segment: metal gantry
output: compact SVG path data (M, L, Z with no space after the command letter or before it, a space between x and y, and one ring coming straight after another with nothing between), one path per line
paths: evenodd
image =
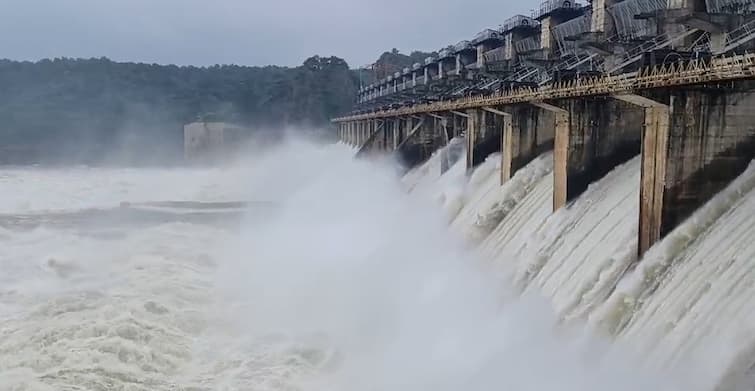
M597 2L584 6L572 0L544 0L531 16L516 15L506 20L496 29L484 29L470 40L446 47L435 56L414 64L403 72L360 88L358 102L362 111L398 104L411 105L419 98L449 100L468 94L489 94L511 84L526 83L544 85L558 79L578 76L582 72L599 72L615 75L637 69L638 63L644 58L651 62L660 61L647 53L658 52L661 56L670 51L682 53L677 58L740 52L755 39L755 0L709 0L691 7L684 0L617 0L608 4Z
M422 104L358 115L335 118L333 122L347 122L430 113L454 111L483 107L532 102L540 102L553 99L571 98L632 92L655 88L681 86L755 78L755 54L746 54L724 55L709 59L696 59L685 62L666 63L642 68L638 71L616 75L606 75L562 81L539 87L523 87L501 91L488 96L474 96L461 98L450 101Z

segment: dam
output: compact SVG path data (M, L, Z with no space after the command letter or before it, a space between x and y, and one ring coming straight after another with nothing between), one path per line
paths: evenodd
M353 111L331 120L341 142L354 148L358 160L379 161L387 156L400 161L406 188L442 210L450 228L490 265L490 272L523 297L545 297L562 326L585 325L589 332L609 337L612 350L635 351L641 363L636 368L658 368L670 377L690 379L681 389L720 390L751 390L755 384L755 351L752 339L755 276L754 257L755 186L755 67L752 5L725 1L594 1L585 6L569 1L546 1L529 16L517 15L471 39L439 51L438 55L362 88ZM647 389L666 389L656 384Z
M519 14L507 20L497 29L485 29L470 41L464 41L419 64L362 89L354 112L334 120L340 140L360 148L360 155L385 152L398 153L408 168L420 163L454 137L463 136L467 145L467 171L479 165L492 153L501 152L500 183L505 183L522 167L545 150L554 150L553 211L568 205L592 183L636 155L641 155L640 201L638 254L643 254L743 171L755 156L755 113L755 55L748 52L755 47L755 19L747 5L724 0L665 2L645 0L597 1L585 6L571 1L547 0L528 17Z
M309 58L300 69L225 66L207 68L120 64L108 60L43 60L39 65L0 60L0 86L10 83L12 118L48 121L61 114L78 124L85 118L107 118L97 108L147 102L161 118L186 110L182 158L168 166L149 164L164 131L178 154L181 122L160 131L146 126L139 134L153 133L127 158L141 160L137 165L0 165L0 391L751 391L755 389L755 164L752 159L751 0L545 2L530 15L506 19L405 69L407 56L388 55L403 71L367 81L350 112L357 76L342 59ZM91 46L93 33L140 31L119 36L114 49L135 46L130 39L152 37L148 50L174 54L185 43L204 61L217 60L193 34L223 42L221 53L247 52L260 62L266 48L254 44L255 38L276 43L288 55L299 56L287 37L301 43L333 28L333 38L370 27L387 34L405 16L416 29L416 9L440 28L476 21L483 10L456 2L475 16L456 15L457 8L431 1L404 4L280 3L283 13L249 2L249 9L183 2L178 22L174 7L119 7L106 3L114 18L76 18L87 14L81 6L35 7L55 14L55 20L102 21L110 28L79 27L81 35L62 40ZM235 126L247 118L335 120L329 137L319 138L323 129ZM158 21L160 36L176 28L174 46L147 34L145 22ZM65 139L88 144L94 134L75 132ZM244 49L236 52L222 39L242 36ZM234 22L257 28L260 34L239 34ZM230 36L198 28L230 27ZM186 23L193 8L205 23ZM242 140L241 131L254 131L254 140ZM23 75L40 83L15 83ZM340 45L342 40L321 40L325 45ZM55 142L53 127L43 139ZM364 36L351 43L364 49Z

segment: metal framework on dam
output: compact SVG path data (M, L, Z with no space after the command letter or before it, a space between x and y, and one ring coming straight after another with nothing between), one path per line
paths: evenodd
M755 53L755 3L751 0L594 0L587 6L568 0L547 0L529 16L518 15L504 21L498 29L485 29L468 41L462 41L423 61L359 90L355 111L333 120L341 141L358 147L360 157L378 153L395 153L408 168L423 162L454 138L465 138L467 147L466 166L469 171L493 153L501 152L501 182L506 182L522 167L545 150L554 150L553 209L565 207L592 183L632 157L642 154L638 251L641 255L743 171L755 156Z
M337 118L332 122L341 123L373 119L379 119L416 114L459 110L509 104L543 102L548 100L599 95L621 94L655 88L672 87L709 83L718 83L743 79L755 78L755 54L744 54L704 59L696 59L686 62L679 62L643 68L636 72L618 75L599 75L556 82L542 87L525 86L506 90L501 90L489 95L473 95L452 100L406 106Z

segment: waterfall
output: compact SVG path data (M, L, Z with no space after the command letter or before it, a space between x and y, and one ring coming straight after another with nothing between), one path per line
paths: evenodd
M488 391L493 389L587 391L745 391L755 383L755 217L755 164L638 260L637 253L640 165L638 157L615 168L562 209L553 212L553 152L535 158L501 185L501 155L494 154L469 173L460 138L397 181L394 161L354 160L354 149L294 142L235 166L210 169L0 168L0 323L0 390L38 391L84 389L165 390L387 390Z
M697 387L701 389L731 390L755 384L755 307L751 304L755 296L755 178L755 163L739 178L649 251L643 259L637 259L640 170L640 157L632 159L593 184L579 197L564 208L552 213L553 176L547 167L552 161L552 153L546 153L523 168L507 183L499 185L493 163L501 158L496 154L479 166L463 186L460 211L451 224L451 230L458 232L492 263L504 280L525 295L538 295L547 299L563 325L584 324L596 334L612 338L616 344L643 357L646 366L684 372L694 368ZM486 222L498 223L492 229Z

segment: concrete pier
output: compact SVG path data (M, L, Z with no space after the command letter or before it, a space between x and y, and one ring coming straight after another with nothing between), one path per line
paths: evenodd
M556 185L558 196L553 199L559 201L553 206L559 208L580 195L586 190L589 184L601 178L620 164L625 162L640 153L644 110L640 107L618 100L603 97L588 99L569 100L562 103L562 108L568 111L569 119L565 130L556 134L556 142L555 171L558 182Z
M478 109L468 110L466 114L467 124L466 136L467 144L467 169L470 170L485 161L488 156L501 150L503 129L503 119L499 116L489 110L484 109Z
M642 164L640 234L640 255L676 227L741 173L755 157L755 84L747 81L732 88L707 88L676 90L671 91L668 105L650 109L646 112Z
M448 143L448 138L444 125L448 123L445 117L435 114L425 115L414 117L405 123L411 127L406 126L407 132L406 136L396 148L395 153L399 160L407 170L424 162L431 157L433 153Z
M554 114L541 108L527 104L521 104L510 107L508 111L511 115L511 125L504 124L504 129L502 149L502 172L501 177L502 183L508 181L518 170L526 165L539 155L553 148L555 129Z

